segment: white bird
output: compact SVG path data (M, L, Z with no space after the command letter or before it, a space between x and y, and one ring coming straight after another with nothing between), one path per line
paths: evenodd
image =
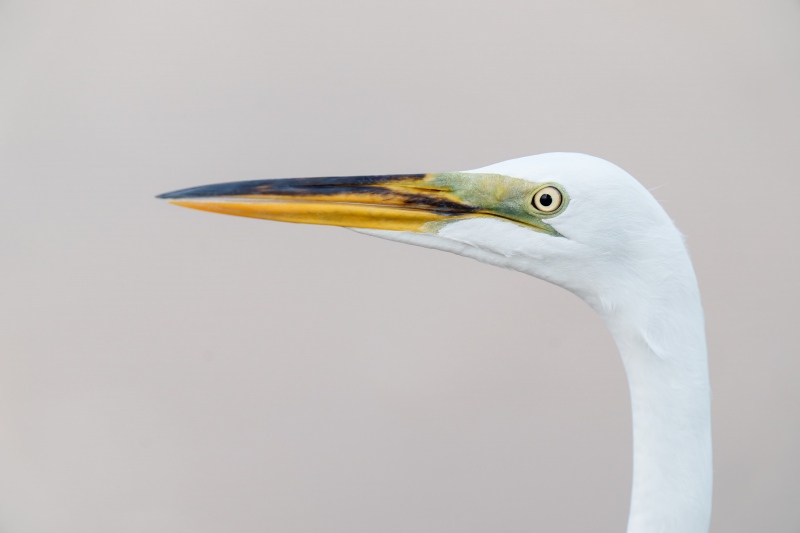
M711 514L712 470L709 379L703 314L695 275L682 237L665 211L642 185L622 169L602 159L575 153L552 153L520 158L465 172L428 174L264 180L211 185L173 192L160 196L178 205L222 213L284 221L345 226L370 235L454 253L535 276L565 288L583 299L603 318L618 347L630 386L633 428L633 480L628 533L707 533Z

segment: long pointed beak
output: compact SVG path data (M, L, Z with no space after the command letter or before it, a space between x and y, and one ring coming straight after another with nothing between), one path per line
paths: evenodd
M433 231L444 223L471 217L488 216L500 217L530 226L539 231L555 233L552 228L524 208L538 185L520 179L491 174L458 173L275 179L226 183L191 188L163 194L158 197L184 207L225 214L287 222L341 226L347 227L419 232Z
M434 183L436 175L426 174L400 175L309 178L263 180L227 183L190 188L160 195L174 204L195 209L233 215L289 222L404 231L422 231L426 224L475 214L479 209L463 202L440 184Z

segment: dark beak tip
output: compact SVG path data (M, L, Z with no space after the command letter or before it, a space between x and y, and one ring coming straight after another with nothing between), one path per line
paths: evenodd
M173 191L158 195L156 198L169 200L176 199L181 199L194 198L219 195L217 193L216 187L208 186L203 186L201 187L195 187Z
M193 193L193 189L182 189L178 190L160 194L155 197L158 199L163 199L168 200L175 199L188 198L197 195Z
M254 185L256 185L260 182L232 182L192 187L178 190L161 194L155 197L159 199L173 200L178 199L201 198L219 197L252 194Z

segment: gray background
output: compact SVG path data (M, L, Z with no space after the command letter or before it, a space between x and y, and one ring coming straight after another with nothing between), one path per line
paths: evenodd
M349 532L624 531L630 488L631 437L626 379L609 335L588 307L566 292L543 282L448 254L373 239L337 228L298 226L192 212L152 199L156 193L213 182L277 177L460 170L548 150L582 151L613 160L649 186L687 236L705 301L714 393L715 489L713 532L800 532L800 375L798 319L800 90L800 2L787 0L638 2L634 1L318 1L170 0L45 2L6 0L0 3L0 530L6 532Z

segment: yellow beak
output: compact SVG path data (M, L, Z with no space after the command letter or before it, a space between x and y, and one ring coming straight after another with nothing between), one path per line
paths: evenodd
M299 178L236 182L189 188L158 196L180 206L225 214L288 222L414 232L435 232L442 224L466 218L489 216L506 219L546 233L557 234L543 219L542 215L530 209L531 198L542 185L502 175L463 173L452 173L341 177Z
M434 183L436 174L279 179L228 183L186 189L158 196L179 206L226 214L288 222L405 231L422 231L426 224L470 215L479 210L464 203L455 196Z

